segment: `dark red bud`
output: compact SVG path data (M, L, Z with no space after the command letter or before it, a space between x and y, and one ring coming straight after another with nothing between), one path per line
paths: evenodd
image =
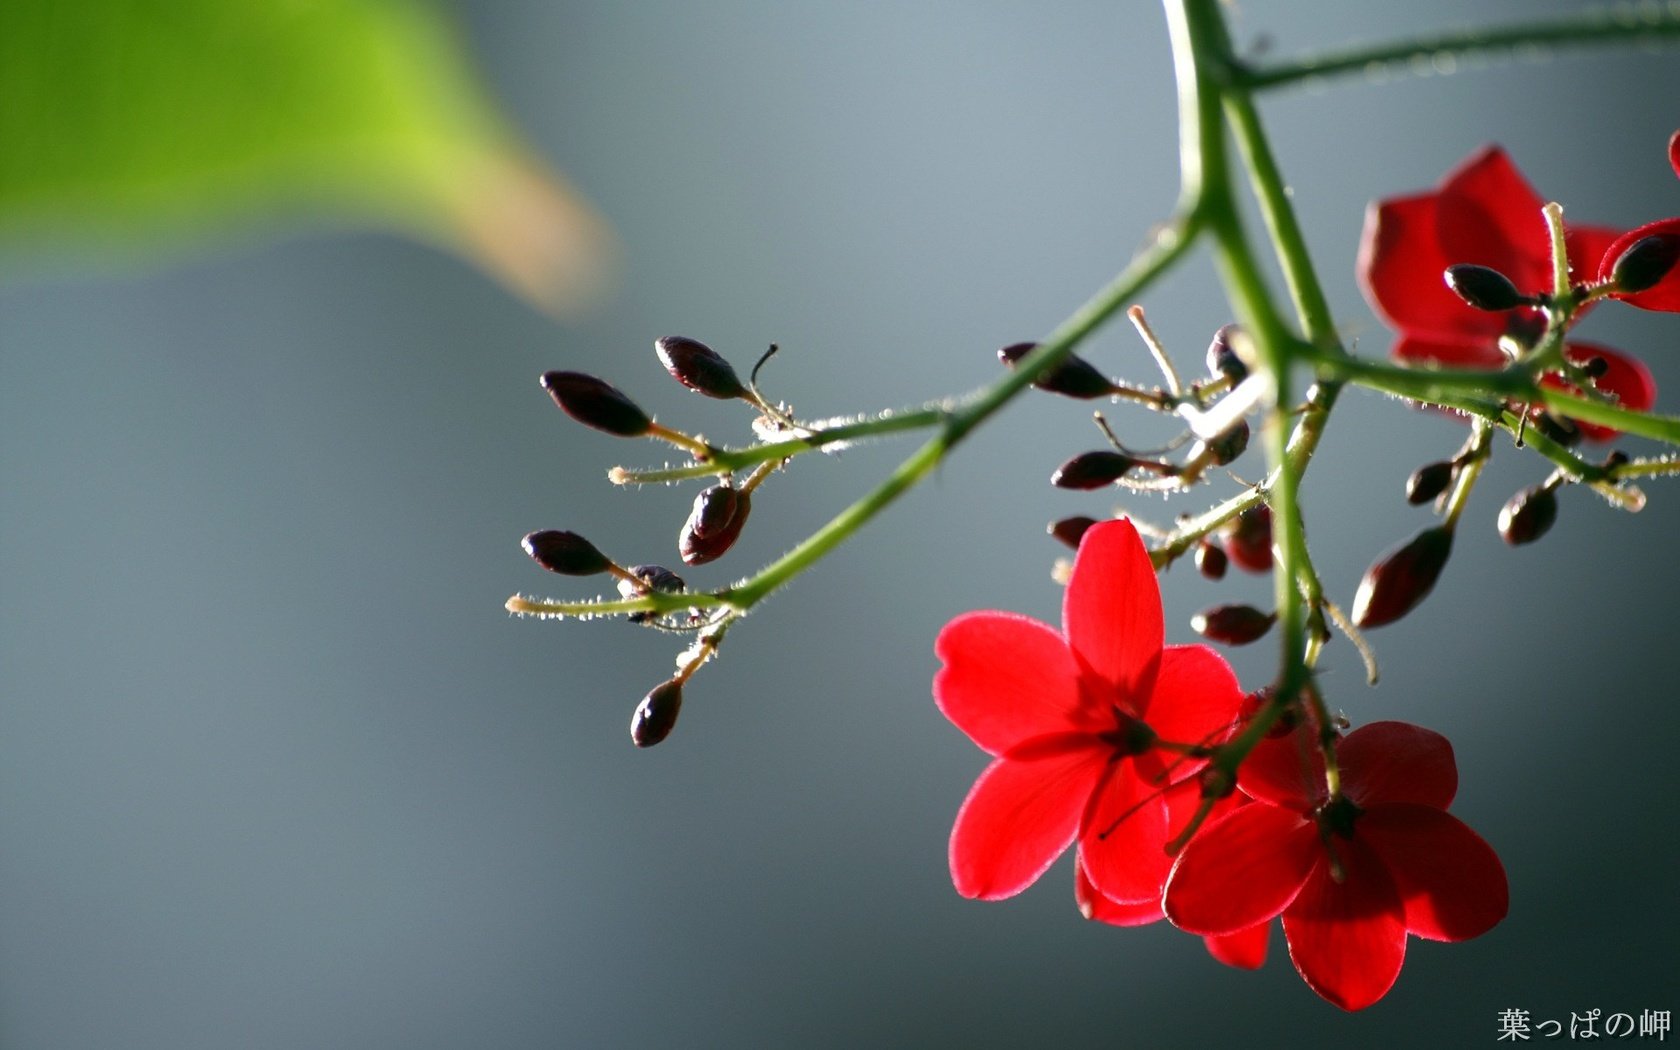
M1047 530L1051 536L1068 547L1077 550L1081 538L1088 529L1098 523L1096 519L1086 516L1074 516L1059 520L1050 524Z
M1443 493L1452 482L1457 470L1450 461L1440 461L1424 465L1417 469L1406 481L1406 498L1408 503L1418 505L1431 501Z
M1211 375L1227 377L1233 385L1242 381L1247 375L1247 368L1232 346L1232 338L1240 329L1235 325L1225 325L1218 330L1212 340L1206 354L1207 367Z
M1078 399L1092 399L1107 396L1115 390L1112 381L1093 366L1079 357L1070 355L1059 364L1040 376L1032 385L1039 389ZM1010 345L998 350L1000 361L1011 367L1037 347L1038 343L1024 342Z
M1578 444L1582 439L1582 433L1578 425L1571 420L1540 411L1533 417L1532 424L1535 429L1558 444L1568 447Z
M685 581L665 567L651 564L633 565L628 570L631 575L640 579L646 588L664 593L682 593L686 588ZM636 597L645 592L629 580L620 579L617 585L618 593L625 598ZM637 612L626 617L629 623L643 623L653 618L654 614L647 612Z
M1064 489L1089 490L1105 487L1122 478L1137 462L1131 458L1118 452L1099 450L1080 454L1063 463L1052 475L1050 484Z
M1221 580L1226 573L1229 560L1224 550L1216 543L1204 537L1197 545L1194 556L1195 565L1202 575L1211 580Z
M1367 570L1356 592L1352 610L1353 623L1362 628L1382 626L1403 617L1426 597L1434 586L1451 551L1453 533L1450 527L1441 524L1424 530L1402 545L1387 552Z
M1596 379L1601 378L1609 372L1610 363L1607 358L1600 356L1593 356L1580 363L1581 372L1589 379Z
M631 437L645 435L652 425L652 419L618 389L593 376L572 371L548 371L541 377L541 384L558 406L574 419L586 425L615 435Z
M1267 505L1261 504L1242 513L1226 528L1226 545L1231 561L1246 571L1260 573L1269 571L1273 565L1271 512Z
M1210 640L1229 645L1244 645L1259 639L1268 631L1276 619L1276 613L1267 613L1246 604L1228 604L1210 608L1194 615L1191 619L1191 628Z
M633 743L640 748L651 747L663 741L670 733L677 719L682 704L682 683L674 678L654 687L640 702L633 715L630 728Z
M541 530L530 533L522 539L522 545L527 554L546 570L563 575L584 576L607 572L613 563L590 542L574 532L555 530Z
M1246 449L1250 440L1250 428L1246 421L1239 419L1236 423L1212 440L1206 442L1198 441L1189 454L1191 459L1199 458L1204 451L1211 452L1213 464L1223 466L1235 461Z
M1474 264L1459 264L1447 267L1444 276L1446 283L1464 302L1477 309L1494 312L1510 310L1530 302L1503 273L1488 267Z
M726 400L745 397L749 393L727 360L699 341L680 336L665 336L655 342L656 353L661 363L672 376L685 386L710 397Z
M1506 543L1513 546L1533 542L1545 534L1555 522L1557 514L1557 500L1553 490L1543 485L1528 487L1514 495L1501 509L1497 522L1499 534Z
M1648 236L1637 241L1621 253L1612 266L1611 278L1617 293L1637 293L1653 287L1669 274L1680 261L1680 235L1666 233Z
M724 485L714 485L698 494L679 538L679 552L684 563L693 566L707 563L720 557L734 545L750 513L752 499L749 494Z

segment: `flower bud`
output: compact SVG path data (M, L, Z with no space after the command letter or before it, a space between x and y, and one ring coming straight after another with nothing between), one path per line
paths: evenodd
M1608 359L1602 356L1591 356L1581 362L1579 366L1583 375L1594 380L1604 377L1609 372L1610 364Z
M631 437L645 435L653 424L651 418L618 389L593 376L572 371L548 371L542 376L541 383L558 406L574 419L586 425L615 435Z
M710 397L727 400L744 397L749 393L727 360L699 341L680 336L666 336L655 341L656 354L661 363L676 380L691 389Z
M1409 504L1418 505L1431 501L1443 493L1452 482L1456 473L1455 465L1448 461L1439 461L1419 467L1406 481L1406 499Z
M586 576L607 572L613 563L590 542L574 532L555 530L541 530L530 533L522 539L522 545L527 554L545 570L563 575Z
M1651 235L1638 240L1621 253L1612 265L1611 280L1617 293L1637 293L1653 287L1669 274L1680 261L1680 235L1665 233Z
M1239 330L1238 326L1231 323L1220 328L1215 334L1206 353L1206 362L1210 375L1227 377L1233 385L1241 382L1248 374L1247 367L1236 352L1232 345L1232 338Z
M1101 488L1112 484L1124 476L1137 463L1132 458L1117 452L1105 450L1098 450L1080 454L1063 463L1051 476L1051 485L1065 489L1088 490Z
M633 743L640 748L651 747L663 741L671 732L680 711L682 700L682 682L674 678L658 684L644 697L635 710L631 721L630 730Z
M1532 424L1536 430L1558 444L1567 447L1571 447L1579 443L1583 436L1579 426L1574 421L1545 412L1539 412L1532 418Z
M1199 572L1206 578L1212 580L1222 579L1226 573L1229 559L1221 546L1204 537L1196 546L1194 561Z
M680 593L687 589L684 580L663 566L648 564L630 566L628 572L642 582L646 589L666 593ZM645 591L630 580L620 579L617 585L618 593L625 598L639 597ZM638 612L627 615L627 621L633 623L643 623L653 618L654 614L649 612Z
M1098 523L1096 519L1086 516L1074 516L1059 520L1050 524L1047 530L1051 536L1068 547L1077 550L1081 538L1088 529Z
M1210 608L1194 615L1191 619L1191 627L1199 634L1213 641L1229 645L1244 645L1259 639L1268 631L1276 619L1276 613L1267 613L1246 604L1228 604Z
M1557 512L1557 502L1554 490L1544 485L1538 485L1521 490L1505 503L1498 516L1497 525L1500 536L1509 545L1515 546L1532 542L1544 535L1555 523Z
M1224 466L1234 461L1246 450L1250 439L1250 428L1247 422L1241 419L1210 441L1198 441L1192 448L1189 454L1190 460L1196 460L1205 452L1211 452L1212 463L1217 466Z
M1387 552L1367 570L1358 587L1352 609L1352 621L1361 629L1382 626L1401 618L1424 599L1433 587L1451 551L1453 533L1450 526L1440 525L1423 530L1404 544Z
M1493 312L1506 311L1526 304L1531 301L1523 296L1507 276L1489 267L1473 264L1457 264L1447 268L1444 275L1446 284L1466 303L1476 309Z
M1272 520L1269 506L1260 504L1242 513L1227 526L1226 547L1231 560L1244 570L1256 573L1268 572L1273 565L1272 542Z
M751 495L725 485L714 485L698 494L679 538L679 552L684 563L693 566L707 563L720 557L733 546L751 510Z
M1112 381L1093 366L1079 357L1069 355L1059 364L1040 376L1032 385L1039 389L1078 399L1092 399L1110 395L1114 389ZM1024 342L1009 345L999 350L998 355L1002 362L1011 367L1037 347L1038 343Z

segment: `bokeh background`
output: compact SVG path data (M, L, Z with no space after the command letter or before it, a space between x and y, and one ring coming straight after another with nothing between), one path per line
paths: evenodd
M1117 931L1079 918L1066 859L1020 898L991 905L958 899L945 869L949 823L984 759L931 705L932 637L957 612L997 606L1056 620L1047 520L1113 505L1045 485L1056 462L1095 444L1085 405L1027 396L889 513L733 632L664 746L636 752L625 729L640 694L667 675L679 642L617 623L557 624L507 618L509 593L590 594L531 565L517 540L536 527L577 529L624 561L668 561L694 489L614 490L606 468L661 462L660 449L588 432L557 413L535 381L549 367L599 372L671 422L740 442L747 414L682 391L653 360L654 337L689 333L746 366L769 341L783 345L764 382L811 417L910 403L970 389L995 376L997 346L1043 334L1115 272L1173 201L1175 113L1163 18L1155 4L526 2L452 8L467 50L503 113L615 226L625 261L617 293L593 312L556 323L454 256L382 233L294 227L133 270L10 267L0 297L0 1037L6 1048L857 1046L1407 1046L1492 1044L1501 1009L1548 1017L1680 1008L1674 601L1680 492L1659 481L1639 516L1565 490L1557 529L1533 548L1505 549L1491 524L1503 498L1547 469L1503 446L1472 501L1452 564L1422 611L1374 634L1385 677L1369 690L1345 641L1327 653L1329 700L1356 723L1394 717L1438 728L1455 742L1463 785L1454 810L1496 846L1511 874L1511 917L1481 940L1452 947L1413 940L1399 985L1367 1013L1344 1016L1299 982L1276 935L1261 973L1229 971L1169 927ZM1538 56L1448 75L1343 82L1268 96L1263 109L1346 336L1376 354L1388 341L1355 288L1352 259L1367 200L1425 188L1483 142L1497 140L1574 219L1626 227L1680 210L1663 146L1680 119L1677 53L1621 50ZM1345 602L1371 557L1427 522L1400 494L1406 473L1457 448L1458 425L1357 391L1338 410L1306 491L1312 546L1329 591ZM1423 0L1405 5L1246 0L1232 16L1239 41L1281 55L1439 28L1577 10L1568 2ZM875 482L910 444L806 458L766 484L738 549L688 579L716 586L773 558ZM1228 316L1203 256L1144 298L1157 330L1188 367ZM1584 331L1647 359L1668 392L1680 392L1674 320L1604 307ZM1220 599L1264 600L1264 579L1201 580L1186 564L1163 578L1170 641L1190 641L1189 614ZM1117 375L1153 378L1136 337L1113 325L1085 353ZM1274 655L1265 643L1234 657L1247 685L1264 683ZM1162 522L1212 496L1130 507Z

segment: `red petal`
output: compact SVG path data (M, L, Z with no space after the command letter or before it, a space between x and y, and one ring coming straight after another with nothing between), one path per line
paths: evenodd
M1500 147L1489 146L1465 161L1447 177L1441 188L1436 215L1438 242L1448 265L1466 263L1488 266L1505 274L1524 294L1552 291L1550 234L1542 212L1543 202Z
M1668 145L1668 152L1671 165L1677 177L1680 177L1680 131L1677 131L1671 138Z
M1405 335L1395 343L1390 355L1397 360L1414 364L1431 364L1445 368L1486 369L1492 370L1502 368L1509 362L1498 346L1498 332L1479 335L1471 334L1462 339Z
M1356 269L1368 303L1393 329L1410 334L1457 335L1486 335L1491 343L1504 329L1500 315L1472 309L1445 284L1444 274L1448 265L1468 260L1447 258L1442 252L1437 234L1437 195L1433 193L1375 203L1367 211Z
M1158 900L1173 859L1164 851L1168 836L1167 804L1160 789L1141 780L1130 761L1115 762L1106 780L1096 791L1079 833L1080 862L1100 893L1121 904Z
M1322 756L1313 738L1315 734L1298 729L1280 738L1262 740L1240 765L1238 775L1239 787L1252 798L1300 813L1308 812L1328 798L1324 781Z
M1357 822L1355 834L1383 860L1404 904L1406 926L1410 933L1433 940L1458 941L1481 935L1504 918L1508 908L1508 886L1504 868L1492 848L1462 821L1437 809L1415 803L1372 806Z
M1680 312L1680 265L1676 267L1649 289L1635 293L1614 295L1616 299L1646 310L1670 312ZM1607 279L1620 255L1638 241L1646 237L1661 234L1673 235L1680 234L1680 216L1649 223L1623 234L1605 248L1598 266L1599 279Z
M940 633L935 644L935 653L944 665L934 678L933 693L937 707L979 746L995 756L1031 737L1045 734L1097 729L1113 720L1095 718L1096 712L1082 711L1078 667L1061 636L1054 629L1030 618L1003 612L972 612L953 619Z
M1655 402L1655 381L1644 364L1636 359L1596 344L1574 342L1566 346L1566 353L1572 361L1582 365L1596 356L1607 361L1607 371L1595 382L1598 389L1615 395L1620 405L1639 411L1648 410ZM1612 440L1619 432L1609 427L1576 421L1584 437L1597 441ZM1555 388L1575 391L1576 387L1554 374L1542 375L1542 384Z
M1083 535L1064 599L1064 624L1068 643L1081 664L1107 688L1117 691L1117 701L1130 707L1133 714L1149 693L1162 650L1164 630L1159 588L1152 562L1134 526L1126 519L1092 525Z
M1592 276L1602 276L1608 273L1605 267L1614 262L1616 256L1609 254L1613 245L1625 236L1622 230L1616 228L1593 226L1568 226L1566 230L1566 241L1573 270L1577 280L1584 280ZM1592 304L1588 303L1576 312L1577 321Z
M1254 970L1260 968L1265 962L1269 939L1270 921L1227 935L1205 937L1204 942L1210 955L1218 961L1232 967Z
M993 900L1012 896L1034 882L1072 842L1082 813L1102 771L1109 750L1098 746L1070 746L1057 751L1042 751L1031 759L1005 758L993 762L977 780L958 812L950 843L949 859L954 886L965 897Z
M1149 924L1164 918L1159 899L1130 904L1121 904L1102 895L1091 882L1082 861L1076 865L1075 898L1080 911L1085 918L1118 926L1130 927Z
M1400 897L1381 861L1354 839L1335 838L1333 844L1345 868L1345 879L1338 884L1331 878L1329 865L1321 863L1283 914L1283 927L1293 964L1315 993L1345 1010L1360 1010L1379 1000L1392 986L1403 966L1406 928Z
M1165 889L1164 909L1169 920L1182 929L1205 936L1225 936L1271 919L1288 906L1323 856L1314 824L1289 811L1263 804L1244 806L1201 830L1180 854Z
M1232 669L1220 654L1205 646L1170 646L1164 650L1152 692L1141 714L1152 730L1163 740L1192 744L1216 743L1233 728L1244 694ZM1187 774L1195 767L1185 766L1182 771Z
M1444 736L1429 729L1395 720L1370 723L1346 735L1337 748L1345 793L1362 807L1385 803L1416 803L1446 810L1456 793L1457 775L1452 746Z

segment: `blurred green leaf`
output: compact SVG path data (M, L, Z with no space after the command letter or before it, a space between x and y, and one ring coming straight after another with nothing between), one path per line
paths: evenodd
M142 258L239 226L325 219L386 225L453 245L546 305L562 305L591 291L609 242L603 225L561 181L524 155L480 93L449 30L434 7L406 0L84 0L6 0L0 4L0 243L9 255Z

